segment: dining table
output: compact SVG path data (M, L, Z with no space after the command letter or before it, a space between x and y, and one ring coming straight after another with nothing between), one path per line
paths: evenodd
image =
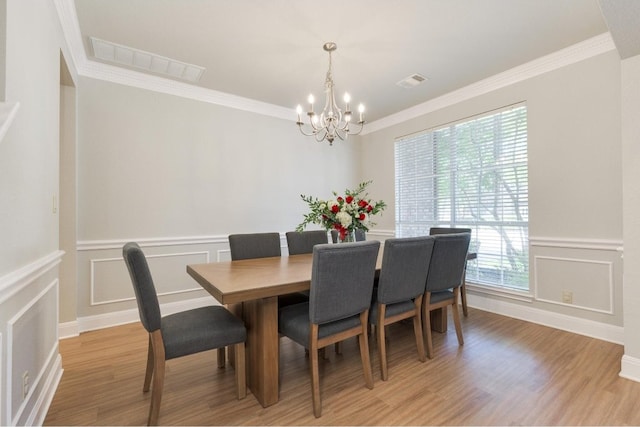
M247 385L252 393L264 408L277 403L279 396L279 344L278 321L278 296L310 290L313 254L303 254L277 257L260 258L187 265L187 273L193 278L220 303L226 305L243 320L247 329L246 352L247 374ZM432 329L446 333L447 321L447 313L446 309L431 313ZM381 269L383 246L381 247L376 266L377 275Z

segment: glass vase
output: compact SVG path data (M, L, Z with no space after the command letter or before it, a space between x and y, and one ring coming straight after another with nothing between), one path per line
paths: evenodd
M356 241L355 236L355 231L349 231L344 235L344 239L339 238L341 237L339 233L338 232L337 243L347 243L354 242Z

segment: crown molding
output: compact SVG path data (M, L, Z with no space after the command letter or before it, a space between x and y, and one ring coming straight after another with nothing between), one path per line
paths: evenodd
M74 0L54 0L71 60L69 66L72 76L77 75L186 98L281 119L294 120L296 110L226 93L212 90L169 79L142 73L89 60L86 55L75 9ZM548 55L415 106L367 124L362 134L365 135L406 121L460 102L589 58L616 49L611 35L607 32Z
M607 32L568 47L472 84L378 120L369 123L362 133L364 135L395 125L461 102L543 74L616 49L611 35Z
M287 120L293 121L295 116L295 110L223 92L211 90L158 76L151 75L89 60L87 60L79 69L80 75L96 79L176 96L231 108Z

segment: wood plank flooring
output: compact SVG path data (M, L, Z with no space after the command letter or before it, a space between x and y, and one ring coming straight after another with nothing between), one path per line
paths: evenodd
M328 350L329 358L320 362L323 415L318 420L313 416L309 374L309 361L302 348L285 338L281 340L280 402L264 409L249 392L242 402L235 399L234 373L231 367L218 370L214 351L168 361L159 422L164 425L640 425L640 384L619 377L622 346L470 308L469 318L462 318L465 345L459 348L453 327L445 334L434 333L434 358L423 363L418 362L411 323L393 324L388 329L389 381L381 382L376 339L371 337L371 355L375 386L371 391L365 387L356 340L344 342L342 356ZM45 425L145 425L151 393L142 393L148 335L138 323L85 333L60 342L64 374L45 421Z

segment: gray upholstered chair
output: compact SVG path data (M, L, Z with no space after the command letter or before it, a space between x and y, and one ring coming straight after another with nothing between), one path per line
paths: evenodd
M288 246L289 255L308 254L313 252L313 247L317 244L324 244L328 243L328 239L327 232L323 230L312 230L308 231L301 231L303 232L291 231L286 233L287 244Z
M280 235L276 232L269 232L267 233L259 233L233 234L228 236L232 260L238 260L281 256Z
M433 358L433 350L430 311L451 306L453 313L454 322L459 345L464 345L458 309L459 293L470 240L470 233L461 233L459 234L450 234L434 235L434 245L427 278L422 308L423 333L426 335L427 353L428 358Z
M365 241L366 239L366 232L363 230L357 229L359 230L355 230L355 240L356 242L361 241ZM331 230L331 238L333 243L337 243L338 238L338 234L339 234L337 230Z
M149 426L157 424L165 374L165 361L170 359L233 345L235 352L235 371L238 400L246 397L245 352L246 330L243 322L221 306L208 306L180 312L162 317L154 284L144 253L136 243L130 242L123 246L123 257L130 275L136 297L141 322L149 334L148 358L143 391L148 392L153 378L152 394L148 419Z
M431 227L430 230L430 235L446 234L465 233L470 233L473 231L469 228L462 228L440 227ZM466 318L468 315L468 311L466 289L466 261L465 264L465 273L463 274L461 287L460 292L461 304L463 309L463 313ZM475 259L478 255L475 253L471 253L467 255L467 260Z
M384 243L384 250L382 264L378 284L371 307L369 320L371 324L376 326L377 340L382 380L387 381L388 375L385 334L385 326L406 319L412 318L419 360L424 363L425 357L421 317L421 310L426 281L434 243L434 238L429 236L420 237L387 239Z
M318 349L355 336L359 337L359 345L366 384L369 389L373 389L373 378L371 369L367 331L368 314L371 301L376 262L380 244L376 241L347 243L342 245L323 244L315 246L313 250L313 261L309 302L285 307L279 312L279 332L308 349L311 366L311 377L313 408L315 417L321 417L321 403L319 379Z

